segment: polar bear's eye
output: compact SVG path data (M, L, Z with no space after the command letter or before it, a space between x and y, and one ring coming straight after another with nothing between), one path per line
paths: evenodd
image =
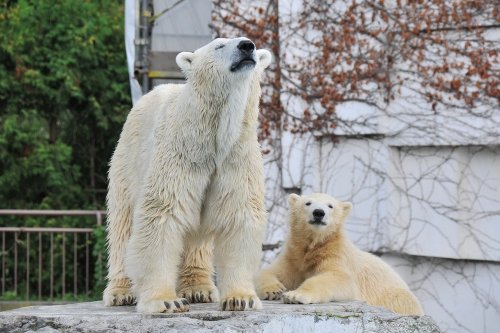
M311 205L311 202L308 202L304 204L307 206Z
M219 45L214 49L217 50L222 48L226 45L223 44Z
M333 205L331 204L329 204L328 207L332 209L333 209Z

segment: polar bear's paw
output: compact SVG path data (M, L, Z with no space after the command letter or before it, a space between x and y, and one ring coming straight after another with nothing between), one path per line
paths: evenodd
M189 312L189 302L184 298L178 298L171 300L147 300L141 301L140 299L137 305L137 311L143 313L170 313Z
M258 288L258 295L261 299L268 300L278 300L282 298L282 294L286 291L286 289L284 285L278 281L276 283L265 285L262 287Z
M132 294L129 281L116 281L110 282L106 288L103 293L103 302L105 306L111 306L134 305L136 302L136 297Z
M221 307L222 311L236 311L255 310L262 309L262 304L259 298L255 295L231 295L226 297L221 300Z
M219 301L219 293L217 288L213 285L201 284L203 285L198 285L182 288L178 293L179 297L186 298L189 302L194 303L210 303Z
M294 291L290 291L283 293L282 297L283 301L283 303L292 304L309 304L320 303L320 300L315 299L313 296L307 293L296 290L292 290Z

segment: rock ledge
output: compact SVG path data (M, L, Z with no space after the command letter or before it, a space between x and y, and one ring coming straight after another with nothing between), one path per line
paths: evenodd
M218 311L218 304L192 304L189 312L181 314L144 315L136 313L134 307L104 307L100 301L94 302L47 306L35 306L0 312L0 332L160 332L330 332L356 333L367 332L373 333L414 332L428 333L441 332L430 316L417 317L397 315L381 308L369 306L361 302L332 303L311 305L293 305L272 301L263 301L264 309L259 311L233 312Z

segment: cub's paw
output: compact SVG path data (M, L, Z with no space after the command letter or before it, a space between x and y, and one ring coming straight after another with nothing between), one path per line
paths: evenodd
M264 300L278 300L282 298L282 294L286 291L286 289L284 285L278 281L278 282L273 284L262 286L264 287L259 287L257 291L260 298Z
M136 304L136 298L132 293L129 287L124 287L118 286L108 285L103 294L103 302L105 306L113 306L132 305Z
M306 293L295 290L294 291L290 291L283 293L282 297L283 301L283 303L294 304L308 304L319 303L319 300L313 299L315 298Z
M211 285L197 285L195 286L187 287L183 288L178 292L178 296L186 299L192 303L204 303L219 302L219 295L218 290L215 286Z
M147 300L143 301L139 300L137 304L137 311L143 313L174 313L185 312L189 311L189 302L184 298L179 298L171 300Z
M255 295L234 295L223 298L221 301L221 311L238 311L253 310L262 309L262 304L259 298Z

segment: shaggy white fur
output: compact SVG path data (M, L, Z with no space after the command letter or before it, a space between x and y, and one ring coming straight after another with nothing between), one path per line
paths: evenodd
M264 203L263 166L256 131L262 71L271 63L271 54L265 50L255 50L252 42L245 38L217 39L194 52L182 52L175 59L185 74L188 83L180 85L167 84L159 86L141 98L129 114L111 162L109 174L108 209L109 281L103 297L106 305L132 304L137 299L137 311L148 313L188 311L188 302L207 302L221 300L221 308L229 310L257 309L262 306L254 290L253 277L258 267L266 219ZM215 257L219 290L215 286L213 279L212 251Z

